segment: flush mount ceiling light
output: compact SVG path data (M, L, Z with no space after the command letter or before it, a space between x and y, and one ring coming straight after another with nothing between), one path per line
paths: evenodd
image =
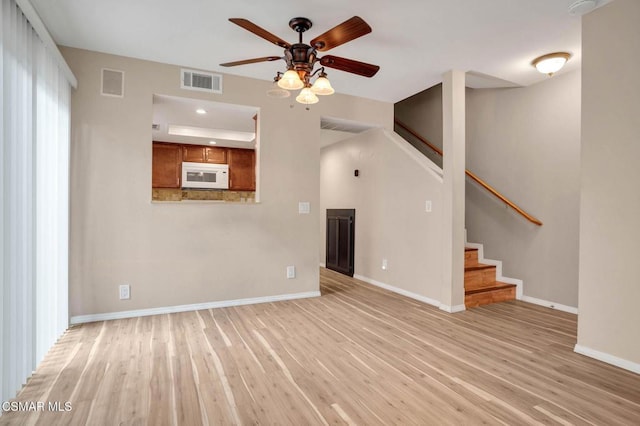
M569 14L572 16L581 16L595 9L598 3L596 0L577 0L569 6Z
M566 52L556 52L550 54L544 55L537 58L532 61L532 65L540 72L544 74L551 76L562 68L572 55Z
M370 26L358 16L354 16L310 41L310 45L302 42L303 33L312 27L312 23L309 19L298 17L290 20L289 26L300 35L297 43L291 44L247 20L240 18L229 18L231 22L284 49L284 56L269 56L220 64L221 66L228 67L283 59L286 64L286 73L278 72L274 81L280 89L272 89L267 92L270 97L289 97L281 91L301 90L296 99L300 103L310 105L318 102L318 96L330 95L335 92L328 79L324 67L332 68L366 77L372 77L379 71L379 66L339 57L328 55L318 58L317 52L331 49L365 35L372 31ZM315 63L319 63L322 66L314 71Z
M198 108L197 110L196 108L196 113L202 115L206 114L207 112L206 110L202 108Z

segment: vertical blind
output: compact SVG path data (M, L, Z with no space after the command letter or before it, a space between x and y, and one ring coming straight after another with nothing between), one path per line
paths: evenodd
M68 326L68 265L70 84L59 68L58 61L45 46L14 0L2 0L0 11L0 91L2 95L0 106L0 136L3 144L0 153L0 230L2 241L0 248L0 401L7 401L15 396L47 352Z

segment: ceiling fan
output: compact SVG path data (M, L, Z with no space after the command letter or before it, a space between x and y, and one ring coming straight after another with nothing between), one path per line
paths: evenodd
M281 59L285 61L287 68L285 73L278 72L274 80L280 88L290 90L302 89L296 100L301 103L310 104L318 102L317 95L329 95L334 93L323 67L332 68L366 77L373 77L379 70L379 66L331 55L317 56L318 51L324 52L370 33L372 29L361 17L354 16L310 41L310 45L303 43L303 33L312 27L312 23L308 18L298 17L289 20L289 26L300 35L297 43L291 44L269 32L248 20L240 18L230 18L229 21L284 49L284 56L269 56L224 63L219 65L229 67L261 62L273 61ZM320 63L321 67L314 71L315 63ZM311 79L317 74L317 77L312 86ZM286 92L284 97L288 97L290 92Z

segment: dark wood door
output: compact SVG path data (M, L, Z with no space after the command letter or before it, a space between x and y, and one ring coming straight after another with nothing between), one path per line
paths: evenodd
M354 272L355 209L327 209L326 234L326 267L349 276L353 276Z
M181 145L153 142L152 179L152 188L180 188L181 173L182 151Z
M243 191L255 191L255 150L230 148L227 155L229 167L229 189Z

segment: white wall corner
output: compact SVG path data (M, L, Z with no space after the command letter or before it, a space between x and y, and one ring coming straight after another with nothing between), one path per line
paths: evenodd
M599 351L577 344L576 344L574 348L574 352L615 366L635 373L640 375L640 364L621 358L615 356L604 352Z
M464 304L460 305L451 306L443 304L440 304L439 307L440 310L450 313L454 313L461 312L466 310L466 308Z

